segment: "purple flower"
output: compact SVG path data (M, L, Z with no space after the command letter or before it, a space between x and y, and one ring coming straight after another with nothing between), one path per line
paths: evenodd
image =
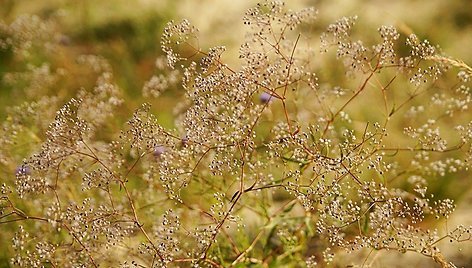
M153 155L156 157L160 157L166 150L167 149L163 146L159 145L158 147L157 145L154 149Z
M58 40L60 44L64 46L68 46L71 45L71 40L69 36L65 35L61 35Z
M18 176L22 176L31 174L31 170L29 166L25 165L20 165L22 166L18 166L15 171L15 175Z
M264 104L265 104L271 101L273 97L274 96L266 92L262 92L259 97L260 102Z
M181 142L182 146L186 146L189 140L188 136L187 135L186 133L181 139Z

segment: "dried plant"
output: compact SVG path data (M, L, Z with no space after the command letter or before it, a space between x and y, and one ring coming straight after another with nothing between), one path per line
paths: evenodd
M197 29L187 21L167 23L160 44L167 57L156 62L159 72L146 83L142 92L145 98L158 98L169 87L181 86L184 93L175 109L175 128L162 127L151 105L143 104L120 131L111 121L125 101L114 81L110 67L102 57L82 56L81 60L93 66L98 75L94 90L82 90L55 113L50 110L60 102L54 95L13 108L2 126L0 164L13 172L2 179L0 225L11 234L12 265L24 267L204 267L324 267L343 262L336 256L341 252L358 254L358 262L349 265L367 266L371 252L379 251L416 252L444 267L455 267L442 255L440 242L469 243L471 226L451 226L446 223L456 207L451 195L434 196L428 185L469 178L472 159L472 123L469 108L471 100L470 80L471 68L461 61L444 56L438 48L414 35L405 36L392 26L379 27L377 40L355 40L353 32L358 17L345 17L329 25L321 37L321 50L315 49L312 26L316 24L317 10L310 8L295 12L287 9L283 2L262 2L245 13L243 21L248 28L247 36L239 51L240 66L232 67L222 60L223 46L204 49L199 46ZM22 20L0 28L8 38L0 43L3 47L26 52L34 40L43 40L43 35L32 36ZM46 64L19 74L7 76L9 84L24 78L39 88L50 88L56 76ZM28 149L19 150L17 144L35 137ZM331 66L321 59L334 57L343 67ZM45 25L33 17L30 26Z

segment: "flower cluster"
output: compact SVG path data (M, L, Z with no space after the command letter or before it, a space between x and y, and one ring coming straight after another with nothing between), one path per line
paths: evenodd
M414 35L407 36L392 26L380 26L375 39L354 40L352 33L358 17L344 17L331 24L320 34L322 55L313 56L313 44L308 37L315 34L309 26L315 25L316 9L310 8L291 12L279 1L266 1L248 10L242 19L249 31L239 50L240 66L231 66L223 60L224 45L205 49L198 45L197 29L186 20L167 23L160 45L166 56L156 61L157 72L145 83L141 92L144 98L159 99L165 90L179 90L171 127L162 125L161 116L149 103L141 104L123 125L112 120L123 113L120 108L126 100L114 77L111 64L102 56L82 55L78 60L93 70L97 83L92 90L81 89L54 114L51 110L63 100L59 97L48 97L10 109L0 137L0 164L11 171L10 178L1 188L0 225L16 227L10 236L12 243L11 265L27 267L97 267L103 265L117 267L220 267L271 266L364 265L373 251L416 252L445 267L452 267L442 252L444 239L454 243L470 243L472 226L449 225L457 205L449 194L436 189L471 176L472 140L470 66L438 53L438 48ZM51 87L56 71L44 64L29 70L24 78L40 88ZM9 26L1 25L19 40L39 39L26 26L19 30L20 21ZM340 62L336 66L319 67L317 56ZM29 149L16 150L17 141L35 139ZM358 257L353 264L339 257L344 251ZM23 45L8 39L0 43L24 49ZM47 118L33 124L39 113ZM44 26L33 17L32 25ZM333 67L333 77L326 75ZM335 57L328 54L334 47ZM17 80L10 74L6 80ZM40 79L42 73L50 79Z

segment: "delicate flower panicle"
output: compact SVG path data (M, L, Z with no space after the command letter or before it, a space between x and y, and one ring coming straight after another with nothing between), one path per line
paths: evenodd
M30 55L30 51L33 47L38 46L48 49L52 47L55 31L54 22L43 20L37 15L21 15L9 25L0 22L0 32L3 36L0 40L0 49L12 48L14 52L26 56Z
M60 75L62 71L60 69L55 72L51 70L50 64L43 64L40 66L34 66L30 64L26 66L26 71L22 72L12 73L8 73L3 77L3 81L10 86L15 87L21 86L22 84L26 82L28 86L24 89L27 97L33 99L40 99L46 95L47 95L47 89L51 88L58 82Z
M145 97L149 97L158 98L162 93L163 92L171 86L174 86L179 80L178 76L179 72L178 71L174 71L168 74L168 76L160 75L156 76L156 75L152 76L150 80L146 82L146 83L143 88L143 96Z
M357 20L357 16L353 16L351 17L344 17L338 20L334 23L329 25L326 32L321 35L321 51L326 52L329 47L335 45L342 45L345 41L350 40L350 33L352 28L355 24Z
M173 45L190 44L186 42L190 42L193 37L194 39L197 29L189 23L189 21L184 19L179 23L177 24L172 21L168 23L165 29L161 39L161 46L162 50L166 53L168 65L170 68L174 68L176 63L185 58L181 58L181 55L171 48Z
M384 65L391 64L395 64L396 58L395 46L400 36L395 27L391 26L383 26L378 29L380 35L383 40L383 42L378 45L374 46L373 50L377 53L380 53L380 64Z
M0 163L7 165L11 161L17 164L24 159L16 157L12 159L12 156L7 153L16 146L23 136L25 132L29 132L29 138L31 149L35 148L39 142L39 138L38 129L43 129L47 128L49 123L48 120L52 120L55 114L58 100L56 97L43 97L37 101L28 103L26 102L20 105L7 108L8 118L2 123L0 133L0 145L2 149L0 152ZM44 120L37 120L39 113ZM30 130L33 126L35 130Z

